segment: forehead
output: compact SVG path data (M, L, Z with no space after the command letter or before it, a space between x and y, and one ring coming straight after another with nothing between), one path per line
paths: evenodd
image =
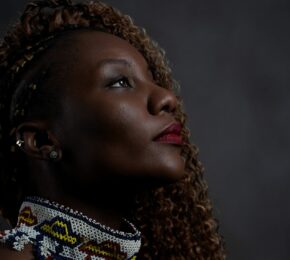
M147 67L147 63L145 59L141 53L133 46L123 39L111 34L103 32L97 31L90 30L86 31L77 31L71 32L63 37L61 37L55 47L60 47L54 49L59 51L66 56L66 58L74 59L75 61L89 63L94 63L100 60L113 58L112 59L116 58L125 59L134 66L136 65L138 66Z

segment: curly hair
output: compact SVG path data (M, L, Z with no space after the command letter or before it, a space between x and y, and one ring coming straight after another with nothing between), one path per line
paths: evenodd
M5 36L0 46L0 178L0 208L3 215L14 224L21 201L26 193L24 189L27 170L26 160L21 152L15 146L15 138L12 129L28 118L29 113L33 116L37 104L42 104L42 111L49 109L50 102L43 103L38 100L54 99L50 96L52 92L41 90L45 82L52 73L46 71L42 73L35 73L33 83L28 84L22 81L23 75L52 44L55 39L67 31L85 29L96 30L106 32L124 39L136 48L144 57L152 70L154 79L159 86L173 90L179 89L179 85L173 78L164 51L149 37L144 29L134 25L132 19L111 6L98 1L82 3L73 3L69 0L34 0L27 5L19 20ZM189 141L190 132L186 125L186 116L183 111L182 100L177 94L178 103L176 117L183 126L182 136L185 141L181 154L185 159L186 177L178 182L161 188L149 190L136 196L134 208L129 216L131 221L138 227L142 234L142 245L139 254L140 259L225 259L225 252L223 238L219 234L217 221L213 216L212 205L208 197L208 188L203 176L204 169L198 158L198 148ZM35 87L43 94L35 94Z

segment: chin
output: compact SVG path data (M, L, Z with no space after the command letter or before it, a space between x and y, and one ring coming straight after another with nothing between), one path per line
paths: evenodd
M170 160L166 161L166 164L160 165L159 164L158 170L156 170L157 174L153 176L152 176L151 180L152 186L160 187L175 183L179 181L180 181L186 177L185 165L184 161L181 157L179 160Z
M165 178L163 179L168 179L168 181L175 182L183 178L185 174L185 162L183 157L178 153L178 155L172 156L168 156L164 157L161 163L162 169L160 169L160 175L161 175Z

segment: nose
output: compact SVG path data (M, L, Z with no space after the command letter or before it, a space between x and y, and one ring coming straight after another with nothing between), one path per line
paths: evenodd
M174 114L175 111L177 106L177 99L175 95L171 90L158 86L155 85L153 89L149 98L148 105L148 109L151 114L156 115L162 114L165 113Z

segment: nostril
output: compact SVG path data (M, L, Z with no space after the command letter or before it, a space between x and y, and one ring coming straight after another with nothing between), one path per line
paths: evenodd
M177 98L174 93L170 90L159 86L158 87L154 86L153 90L151 93L148 104L149 106L149 110L150 110L152 114L164 113L174 114L176 110L177 102Z
M165 105L163 108L163 110L167 112L171 112L171 109L169 105Z
M176 109L177 108L172 106L168 104L166 106L165 104L161 110L164 112L171 114L175 114Z

